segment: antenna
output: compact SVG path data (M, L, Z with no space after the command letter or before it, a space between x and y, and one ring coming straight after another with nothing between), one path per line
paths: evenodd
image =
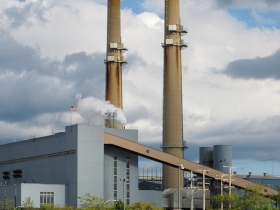
M116 127L115 124L115 119L117 116L117 111L119 110L116 110L112 112L108 111L104 114L107 116L107 117L105 125L105 127L111 128L115 128Z

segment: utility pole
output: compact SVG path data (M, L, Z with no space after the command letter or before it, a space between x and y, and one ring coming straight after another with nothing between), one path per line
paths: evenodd
M6 202L7 204L6 199L6 184L7 184L5 180L4 185L4 209L6 209Z
M14 203L16 209L16 184L14 184L14 199L15 205Z
M228 168L229 183L229 195L231 195L231 182L235 180L233 180L231 179L232 173L232 168L236 168L233 166L222 166ZM229 204L229 209L231 206L231 204Z
M199 191L198 190L195 186L193 189L192 182L193 181L192 170L190 173L190 178L191 184L190 185L191 199L191 208L189 209L193 210L194 209L193 200L193 194Z
M125 210L125 184L127 180L128 179L122 178L119 179L122 181L123 181L123 202L124 206L123 209Z
M223 195L223 181L229 180L227 179L223 179L223 177L229 175L227 174L220 174L215 176L219 176L219 178L216 178L220 180L220 185L221 195ZM221 202L221 210L223 210L223 202Z
M202 172L203 176L203 210L205 210L205 173L211 171L208 169L204 169L204 166L203 169L200 169L196 170Z
M229 183L229 195L231 195L231 182L234 181L236 181L231 179L232 173L232 168L236 168L233 166L222 166L228 168Z
M180 176L181 170L184 170L184 166L181 164L178 168L178 209L180 210L180 206L182 205L180 205L181 201L180 186Z

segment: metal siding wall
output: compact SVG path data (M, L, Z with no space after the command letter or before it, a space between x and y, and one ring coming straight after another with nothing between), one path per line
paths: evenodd
M65 185L49 185L32 183L22 183L16 185L16 206L21 206L23 201L24 202L26 198L30 197L34 204L36 208L40 208L40 192L54 192L54 204L63 207L65 204ZM14 200L15 196L14 185L8 185L6 189L6 197ZM4 191L3 186L0 186L0 200L3 201L4 197Z
M35 183L54 184L64 184L68 186L69 191L66 196L66 203L75 206L77 198L77 154L71 154L70 155L66 155L46 158L31 160L20 162L0 165L0 174L4 171L10 171L10 178L7 182L8 185L12 185L15 183L24 183L22 182L30 183L37 182ZM66 127L66 133L27 140L22 141L0 146L0 150L1 154L0 161L6 160L10 160L35 156L71 150L76 150L77 126L75 125ZM12 174L15 169L22 169L22 178L13 178ZM4 183L4 179L0 175L0 182ZM70 131L72 126L72 132Z
M130 204L142 200L138 194L138 156L123 150L108 146L105 146L105 170L104 177L105 175L104 186L105 191L104 198L107 199L113 199L114 183L114 176L113 165L114 157L116 156L118 161L117 170L117 199L123 200L123 181L120 181L120 178L126 178L126 165L127 157L129 157L130 165ZM112 129L106 127L105 132L118 136L125 138L134 142L138 142L138 130Z
M114 153L114 148L105 145L104 152L104 198L108 200L113 199L114 199L114 192L113 194L114 188L114 157L118 155ZM119 157L117 160L117 166L119 166ZM117 182L120 178L121 177L117 177ZM119 186L117 186L117 190L119 191Z
M38 184L34 184L22 183L21 186L21 203L25 201L26 198L30 197L33 201L36 208L39 208L40 206L40 192L54 192L54 204L62 207L65 206L65 185L54 185Z
M77 201L77 196L82 196L88 193L95 196L103 197L104 193L104 187L103 189L104 183L104 130L102 126L78 125L78 142L77 153L78 169L77 174L78 172L77 182L78 186L76 199ZM79 200L78 203L79 206Z
M155 202L157 202L157 206L162 207L162 192L160 191L156 191L142 190L138 190L138 197L139 201L144 201L148 203Z

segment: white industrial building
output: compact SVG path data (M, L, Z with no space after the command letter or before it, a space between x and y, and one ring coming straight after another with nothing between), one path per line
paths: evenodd
M0 146L0 172L2 176L0 178L0 200L3 201L4 197L14 199L17 206L21 205L24 200L28 197L32 199L36 207L46 204L53 204L61 206L67 205L71 205L75 207L79 206L79 201L78 196L82 196L87 193L110 200L123 200L125 192L125 202L129 204L142 200L148 202L157 201L161 206L162 200L162 195L161 191L138 191L138 155L132 153L109 145L104 145L104 134L108 133L134 142L138 142L138 130L133 130L106 128L102 126L86 125L73 125L66 127L65 132L57 133L53 135L5 144ZM121 181L120 178L125 178L126 182Z

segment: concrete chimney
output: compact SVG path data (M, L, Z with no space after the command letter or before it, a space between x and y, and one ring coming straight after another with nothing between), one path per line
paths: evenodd
M164 42L162 45L164 49L164 79L163 102L163 142L162 147L164 152L178 157L183 158L183 151L186 147L183 141L183 123L182 100L182 81L181 58L181 49L187 46L181 41L182 34L186 33L180 24L180 4L179 0L165 0L165 21ZM164 165L163 170L163 190L169 188L178 188L178 173L179 169ZM182 178L180 181L180 187L183 187L183 172L181 171L180 177Z
M106 67L106 101L110 101L110 103L119 108L123 109L122 98L122 66L127 63L122 55L122 53L127 50L123 47L123 43L121 41L121 29L120 0L108 0L107 26L107 52L105 61ZM106 119L106 127L118 127L111 121Z

